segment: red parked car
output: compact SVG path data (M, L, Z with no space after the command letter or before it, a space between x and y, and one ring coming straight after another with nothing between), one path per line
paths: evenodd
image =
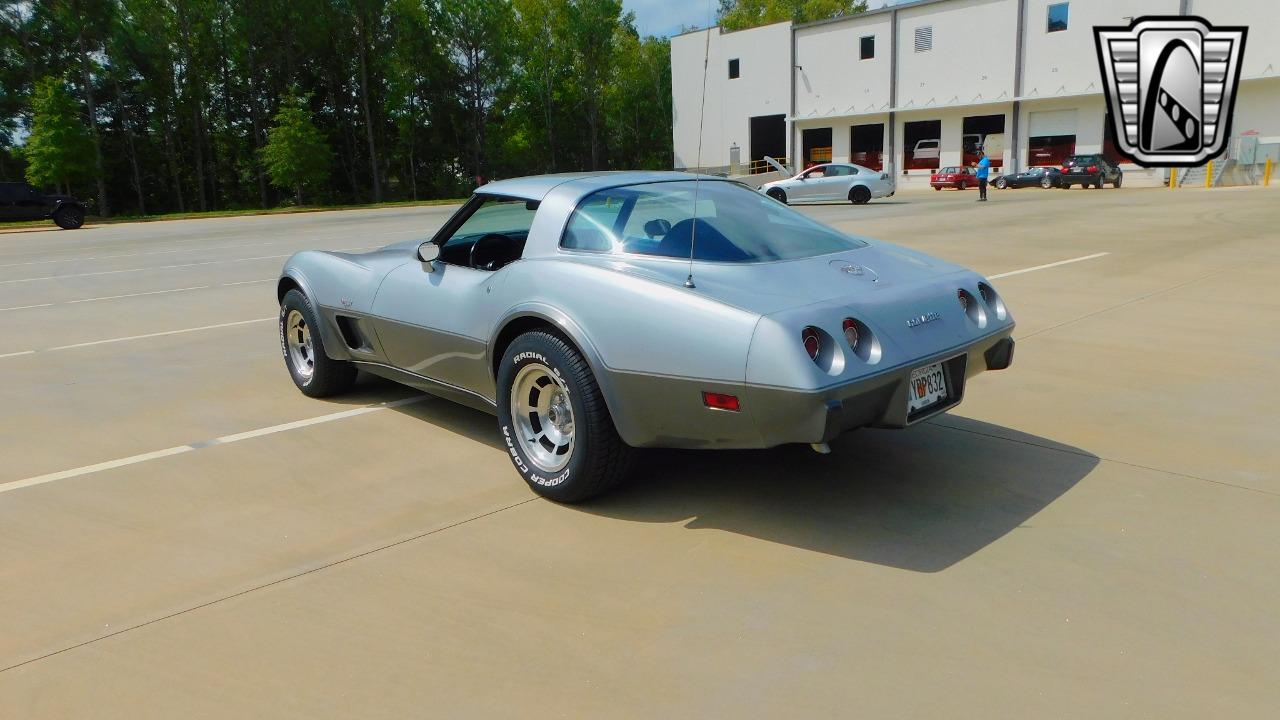
M943 168L931 175L930 184L936 191L946 187L963 190L970 186L978 186L978 181L975 171L971 168L954 166Z

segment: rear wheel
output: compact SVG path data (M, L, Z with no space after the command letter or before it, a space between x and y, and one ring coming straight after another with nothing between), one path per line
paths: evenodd
M1122 177L1124 176L1118 174L1113 184L1113 188L1120 188L1122 183Z
M853 204L866 204L871 198L871 192L866 186L855 186L850 190L849 199Z
M287 293L281 303L279 322L280 343L287 367L295 384L302 393L311 397L325 397L341 393L351 388L355 381L357 373L355 366L350 362L331 359L326 355L320 330L319 318L309 300L301 291L294 289Z
M517 337L505 351L497 376L497 408L504 441L513 464L536 494L561 502L577 502L609 490L625 480L633 465L635 450L624 443L618 435L593 374L581 354L560 336L547 331L533 331Z
M962 191L967 189L967 183L966 183L962 181L957 184L957 189Z
M1041 187L1044 189L1049 189L1052 187L1053 183L1051 179L1045 176L1040 182Z
M82 227L85 219L85 213L83 209L73 206L65 206L56 211L51 219L61 228L70 230Z
M942 189L940 186L936 186L936 185L932 188L936 191L940 191Z
M765 193L770 197L785 205L787 202L786 192L779 188L772 188Z

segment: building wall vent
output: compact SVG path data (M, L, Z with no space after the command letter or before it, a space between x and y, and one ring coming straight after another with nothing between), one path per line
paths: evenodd
M931 51L933 35L932 26L921 26L914 29L914 51L918 53Z

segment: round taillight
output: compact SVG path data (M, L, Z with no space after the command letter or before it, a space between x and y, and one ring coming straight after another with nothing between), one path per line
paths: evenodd
M821 351L821 338L816 328L811 326L803 328L802 335L802 342L807 353L812 360L817 361L819 355Z
M995 314L998 320L1005 320L1008 315L1007 309L998 294L988 285L984 283L980 283L978 287L983 300L992 310Z
M842 325L845 338L847 343L851 349L856 349L859 341L859 336L856 322L851 318L845 318Z

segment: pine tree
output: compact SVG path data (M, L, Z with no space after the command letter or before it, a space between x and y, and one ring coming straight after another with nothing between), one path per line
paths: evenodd
M274 186L284 189L294 189L296 203L301 204L303 187L323 184L329 177L331 153L329 146L313 122L306 98L294 95L286 98L274 118L274 125L269 132L268 141L262 150L263 162Z
M36 82L32 98L32 127L23 152L27 161L26 177L34 186L52 186L68 191L70 183L90 177L94 168L94 147L87 128L80 114L80 108L60 79L48 77Z

